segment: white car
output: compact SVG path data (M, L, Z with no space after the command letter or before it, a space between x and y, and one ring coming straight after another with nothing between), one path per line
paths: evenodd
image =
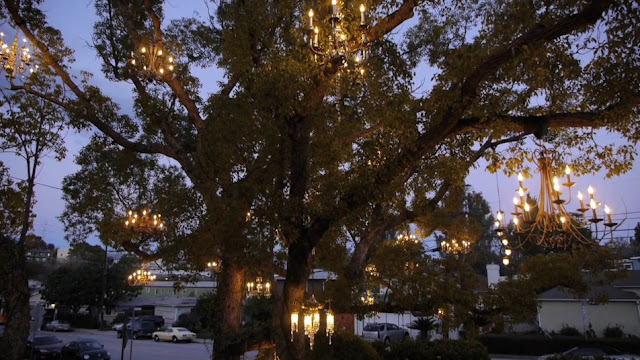
M196 334L183 327L168 327L168 328L154 332L151 337L157 342L161 340L170 341L175 343L184 341L185 342L191 342L196 336Z

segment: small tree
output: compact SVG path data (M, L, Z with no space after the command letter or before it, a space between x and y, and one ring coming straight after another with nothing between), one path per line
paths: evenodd
M419 330L418 338L426 341L430 341L430 336L429 332L436 329L437 325L436 321L432 318L428 317L422 317L415 320L408 326L410 329Z

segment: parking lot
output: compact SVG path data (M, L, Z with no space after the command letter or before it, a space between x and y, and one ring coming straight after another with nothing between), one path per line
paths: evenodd
M191 343L156 342L150 339L129 340L124 350L124 357L121 359L122 339L116 338L116 334L114 330L104 331L81 329L75 329L70 332L61 332L39 331L35 335L45 334L48 335L54 335L65 342L75 338L90 338L98 340L111 355L111 360L127 360L131 359L142 360L166 360L183 359L206 360L211 358L212 345L210 341L206 341L201 339Z

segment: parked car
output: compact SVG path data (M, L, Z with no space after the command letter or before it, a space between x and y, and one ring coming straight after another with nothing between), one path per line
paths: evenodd
M44 330L49 331L69 331L71 330L71 326L69 323L57 320L54 320L44 325Z
M157 330L156 324L152 321L137 320L133 320L126 324L126 330L129 337L136 339L144 337L148 338L152 338L153 332ZM120 330L117 330L117 337L121 338L125 329L124 325Z
M49 359L58 359L60 354L61 349L63 346L62 340L53 335L47 335L43 336L37 336L32 339L28 340L25 355L24 357L34 360Z
M60 360L111 360L111 355L108 351L104 350L104 346L94 339L86 338L80 338L72 341L66 344L61 348L60 355Z
M122 329L124 325L124 323L116 323L112 325L112 330L118 331Z
M165 321L163 317L159 315L143 315L135 319L138 321L153 321L155 324L157 329L162 329L165 325Z
M365 325L362 335L366 341L372 342L377 341L383 341L387 345L393 340L398 340L402 341L409 338L409 334L408 330L401 327L395 324L385 323L370 323Z
M609 359L628 360L633 360L635 359L640 360L640 355L626 354L612 347L603 346L605 347L575 347L564 352L560 354L549 354L541 356L537 359L542 360L547 359L555 356L562 355L569 355L583 358L588 359L592 359L596 356L605 356Z
M168 328L154 332L152 336L155 342L162 340L167 341L171 341L175 343L184 341L185 342L191 342L196 336L196 334L183 327L168 327Z

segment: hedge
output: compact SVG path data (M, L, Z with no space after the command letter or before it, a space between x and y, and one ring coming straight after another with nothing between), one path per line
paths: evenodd
M488 350L490 354L496 354L540 355L554 353L560 353L577 346L608 346L613 347L625 353L637 353L640 348L640 338L593 338L587 339L583 337L571 336L554 336L551 338L541 335L507 335L487 334L479 337L478 339Z

